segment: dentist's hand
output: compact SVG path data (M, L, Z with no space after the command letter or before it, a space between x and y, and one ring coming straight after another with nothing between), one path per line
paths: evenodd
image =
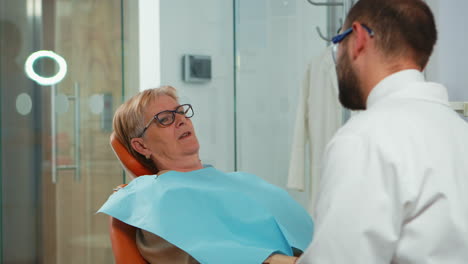
M277 254L273 254L264 261L263 264L294 264L298 258L299 257L294 257L283 255Z

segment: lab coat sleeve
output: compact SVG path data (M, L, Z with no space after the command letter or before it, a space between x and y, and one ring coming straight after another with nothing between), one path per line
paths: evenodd
M297 107L293 140L291 150L291 155L288 173L287 187L294 190L305 191L305 152L306 144L308 141L308 107L307 103L309 95L310 73L310 64L303 80L302 88L300 92L299 103Z
M392 165L383 163L385 153L379 150L378 145L368 141L365 136L348 135L335 137L329 144L325 153L325 162L317 202L315 208L315 223L316 227L312 243L297 263L302 264L362 263L387 264L391 262L392 257L400 231L400 223L402 218L397 201L392 198L398 190Z

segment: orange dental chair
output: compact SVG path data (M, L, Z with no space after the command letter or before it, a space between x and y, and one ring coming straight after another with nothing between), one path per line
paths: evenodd
M116 264L149 264L140 254L136 244L136 228L110 216L110 237L114 256ZM133 178L143 175L148 175L155 174L146 168L130 154L121 142L116 138L114 133L112 133L110 139L110 143L113 150L126 172ZM124 184L119 187L125 186Z

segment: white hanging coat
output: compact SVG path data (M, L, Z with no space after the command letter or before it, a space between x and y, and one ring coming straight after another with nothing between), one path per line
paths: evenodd
M291 189L302 191L306 190L306 178L309 178L310 188L310 199L308 211L312 214L313 210L312 205L316 193L319 180L320 167L322 163L322 158L326 145L338 129L342 124L342 107L338 99L338 93L336 72L330 48L328 46L316 61L316 62L309 64L300 94L296 117L293 141L291 151L291 157L289 166L287 187ZM310 159L306 161L306 149L308 145ZM309 165L309 173L305 174Z

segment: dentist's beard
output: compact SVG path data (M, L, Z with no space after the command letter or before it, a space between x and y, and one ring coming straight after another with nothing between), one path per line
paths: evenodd
M342 105L346 108L353 110L366 110L366 100L362 94L359 81L357 75L355 71L351 66L350 60L347 52L344 52L340 57L337 64L338 87L339 93L339 99Z

